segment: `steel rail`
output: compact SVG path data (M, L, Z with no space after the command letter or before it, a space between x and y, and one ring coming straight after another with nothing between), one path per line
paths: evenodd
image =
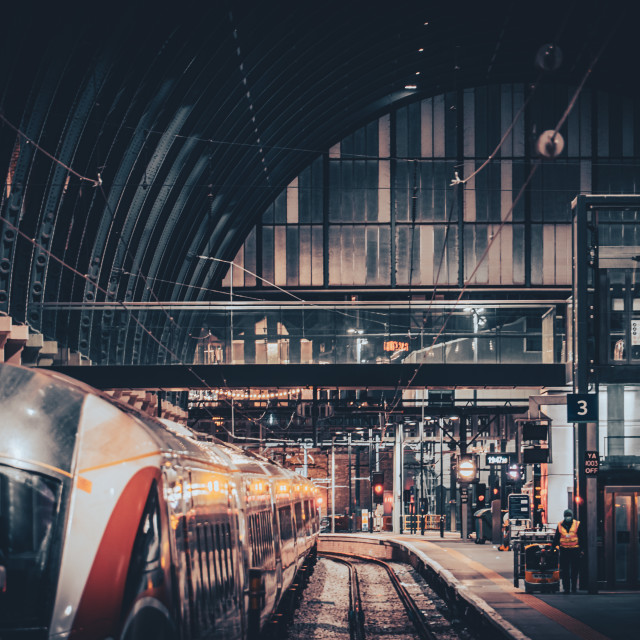
M318 555L335 556L343 556L357 559L361 561L374 563L384 567L387 572L396 591L406 610L408 615L412 622L419 637L424 640L436 640L436 637L430 629L420 609L416 604L414 600L401 582L393 568L386 562L373 557L337 552L328 553L322 552Z
M325 552L317 554L331 560L345 564L349 568L350 582L350 587L349 591L350 599L349 618L350 638L353 640L365 640L364 616L357 572L355 565L337 554Z

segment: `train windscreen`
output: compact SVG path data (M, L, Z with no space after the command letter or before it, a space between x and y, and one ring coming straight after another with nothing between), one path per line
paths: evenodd
M43 628L49 624L54 586L51 567L58 562L55 539L59 539L61 482L38 474L0 465L0 637L4 631L14 629Z
M3 631L32 629L39 638L37 630L49 626L55 592L55 576L59 567L64 513L63 497L69 485L80 418L85 394L83 390L58 378L30 369L0 363L0 637L4 637Z
M44 473L53 468L68 474L71 468L83 401L85 394L82 390L52 376L40 373L36 370L0 364L0 457L17 461L16 466L22 462L41 466Z

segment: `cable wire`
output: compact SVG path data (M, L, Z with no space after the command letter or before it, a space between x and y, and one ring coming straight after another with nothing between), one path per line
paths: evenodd
M99 173L98 175L98 179L93 179L82 175L44 149L28 136L24 132L14 125L0 112L0 119L18 134L25 139L27 143L33 145L38 150L54 162L61 166L81 180L89 182L95 187L102 186L102 181Z

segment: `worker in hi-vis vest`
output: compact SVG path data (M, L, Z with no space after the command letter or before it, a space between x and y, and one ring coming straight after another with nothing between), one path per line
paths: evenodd
M563 588L563 593L576 592L581 559L584 555L585 544L584 533L579 521L573 518L573 513L570 509L564 510L564 519L558 524L552 544L552 548L560 548L560 570Z

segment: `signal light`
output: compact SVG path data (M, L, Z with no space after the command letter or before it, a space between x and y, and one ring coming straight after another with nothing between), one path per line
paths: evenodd
M382 503L383 499L384 489L384 472L372 472L371 476L371 480L373 489L373 495L374 503L378 504Z
M501 490L500 489L500 485L499 480L494 480L492 484L491 491L491 492L492 499L499 499Z
M461 456L458 461L457 466L457 476L458 482L465 483L474 482L477 478L477 466L474 457L468 456L463 457Z
M478 483L476 487L476 503L478 507L484 506L486 502L486 485L483 483Z

